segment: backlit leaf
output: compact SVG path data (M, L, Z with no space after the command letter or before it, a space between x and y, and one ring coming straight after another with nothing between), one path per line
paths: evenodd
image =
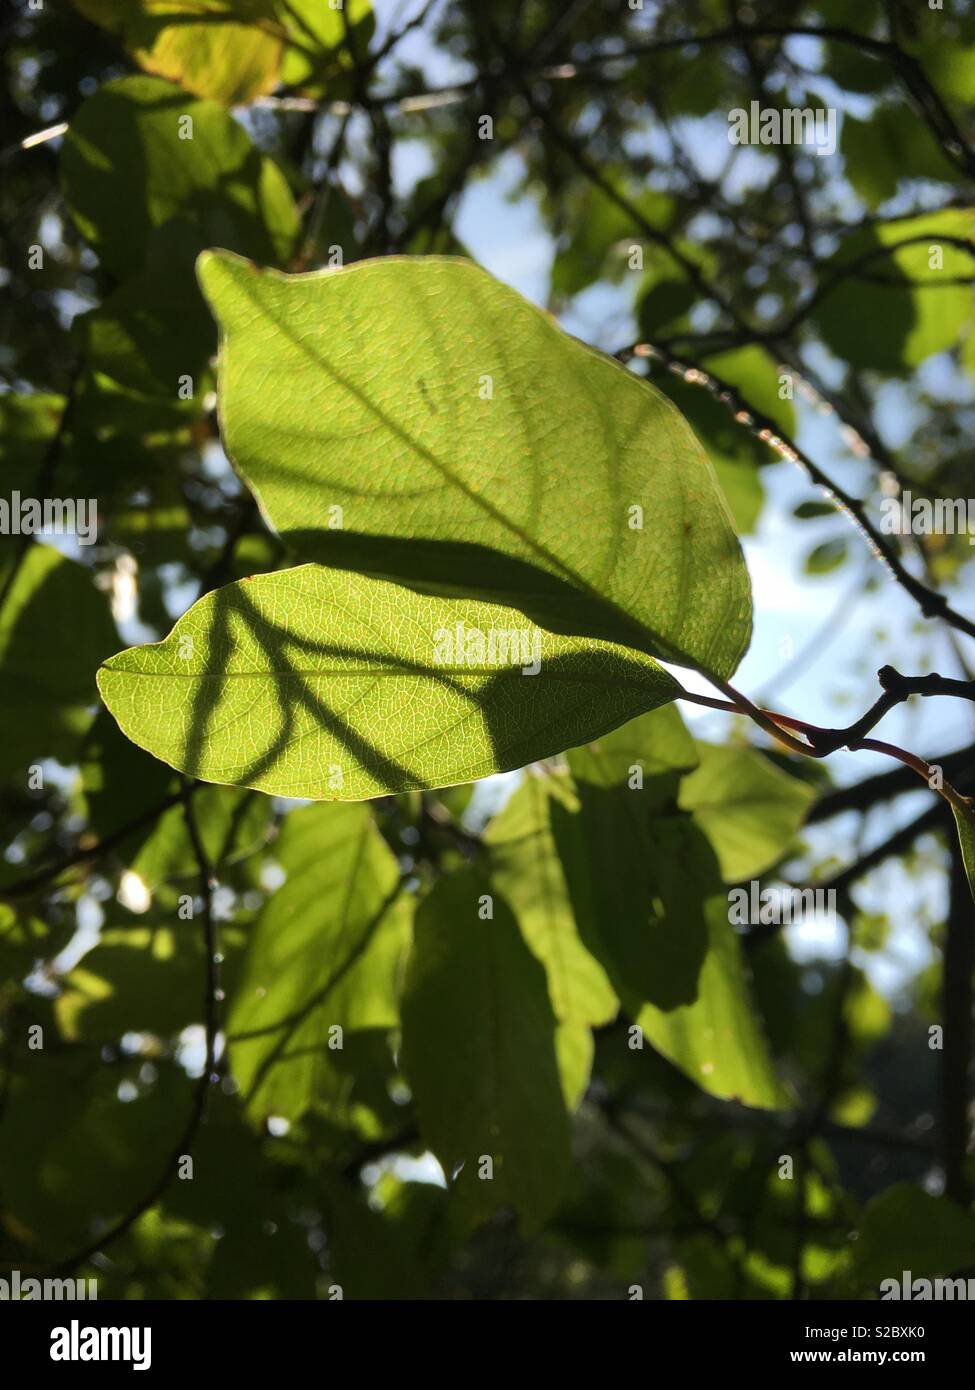
M105 596L96 590L90 571L46 544L31 543L18 569L0 611L0 721L6 730L17 730L17 736L0 739L0 778L14 777L26 787L29 766L47 756L71 763L95 710L95 670L117 639ZM4 536L0 549L0 591L16 566L15 544Z
M840 271L848 270L816 304L810 317L833 352L854 367L901 372L960 342L975 316L971 285L952 282L972 275L975 265L972 212L967 209L953 209L866 227L851 234L821 272L830 280Z
M421 1132L448 1172L463 1163L462 1183L471 1201L481 1208L512 1204L530 1223L540 1223L565 1192L569 1171L569 1128L556 1059L555 1040L556 1021L549 1002L544 971L522 940L509 907L477 872L462 870L442 879L419 907L403 1005L403 1065L418 1107ZM491 897L491 918L479 915L486 896ZM492 1160L493 1177L484 1177L484 1159Z
M598 1025L608 1022L615 1014L619 1003L603 969L579 937L552 832L550 816L552 802L567 797L575 805L571 784L564 778L528 776L486 831L491 881L512 908L527 944L546 968L553 1011L561 1021Z
M248 102L273 88L278 80L284 46L284 30L278 21L276 0L73 0L77 8L90 19L117 34L143 70L180 83L188 92L229 104Z
M137 75L106 83L74 115L61 155L62 180L67 201L82 233L111 272L124 279L149 270L188 266L199 250L215 241L262 260L285 260L298 230L298 214L284 178L274 163L258 153L243 128L215 102L193 98L167 81ZM117 215L123 201L128 212L124 220Z
M206 780L241 785L283 795L354 801L387 793L468 781L548 756L674 698L675 682L651 658L604 643L542 631L513 609L464 599L441 598L344 571L309 565L234 583L197 601L162 643L130 649L111 658L98 673L101 695L128 737L174 767Z
M975 897L975 808L964 812L958 808L953 808L960 842L963 860L974 899Z
M267 902L254 927L227 1022L234 1068L252 1115L298 1118L317 1097L321 1070L328 1071L331 1051L342 1044L344 1031L390 1028L398 1023L399 977L409 937L409 904L400 894L396 861L377 832L367 807L321 805L290 812L273 853L287 877Z
M562 332L550 319L471 262L435 256L366 262L343 269L289 277L263 271L225 252L208 252L199 260L199 278L222 327L219 394L224 442L274 527L303 557L510 601L569 631L623 640L726 677L735 669L750 638L750 599L747 573L714 472L680 414L652 387Z
M710 839L718 855L724 879L729 883L751 878L772 867L786 853L815 797L814 788L781 770L763 756L750 748L698 743L700 765L683 779L678 804L689 812Z
M785 1105L784 1094L775 1074L761 1020L753 1002L739 943L728 917L728 900L707 855L688 838L682 872L686 875L688 863L697 855L698 871L694 886L675 874L669 885L669 910L680 913L680 901L703 900L703 914L707 935L694 1001L667 1010L648 1002L635 1019L653 1045L702 1088L715 1095L759 1108L776 1109ZM685 826L678 839L688 836Z

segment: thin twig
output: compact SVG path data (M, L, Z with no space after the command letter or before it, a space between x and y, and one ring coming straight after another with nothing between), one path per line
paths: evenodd
M668 371L690 384L704 389L729 411L735 420L782 458L801 467L813 483L822 489L857 528L868 542L873 552L887 567L893 578L916 602L926 617L942 619L968 636L975 637L975 623L952 608L944 595L926 585L909 571L889 541L866 515L864 504L831 478L770 417L743 398L739 391L711 370L675 356L651 342L642 342L617 352L617 357L622 360L634 357L660 361Z

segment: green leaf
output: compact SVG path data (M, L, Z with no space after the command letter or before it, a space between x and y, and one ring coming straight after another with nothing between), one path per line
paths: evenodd
M208 862L216 872L255 853L267 842L271 806L265 797L234 788L206 786L194 791L194 805L202 845ZM189 834L182 805L175 805L158 818L130 867L153 893L173 883L183 891L197 891L199 879L199 866Z
M797 505L793 510L794 517L801 520L815 520L827 516L836 517L836 507L832 502L807 501Z
M753 431L735 419L732 413L706 389L669 373L660 373L659 388L677 405L696 431L713 465L740 533L752 532L762 509L764 494L758 469L775 456L768 445L756 438ZM770 418L789 437L795 434L795 411L790 399L782 399L779 370L773 358L762 348L751 346L705 357L700 364L738 391L744 401Z
M43 393L26 395L9 392L0 397L0 495L6 500L15 489L25 497L33 494L33 485L41 467L48 444L57 431L65 406L64 397ZM3 541L0 545L8 546L11 542Z
M697 983L697 997L688 1005L666 1010L648 1003L640 1010L635 1019L651 1043L703 1089L712 1094L758 1108L779 1109L787 1102L774 1070L760 1017L752 1001L750 986L737 937L728 919L728 899L723 892L706 897L702 908L708 937ZM690 900L688 886L672 879L673 907L681 902L681 887ZM720 887L713 872L708 890ZM706 859L699 860L705 873Z
M81 752L81 783L89 824L99 838L112 834L143 816L162 803L177 785L171 771L158 761L150 757L123 736L109 713L103 708L95 718ZM154 821L148 821L136 829L125 842L126 847L140 843L153 832Z
M425 1245L410 1231L405 1231L384 1211L371 1208L363 1194L334 1184L329 1193L327 1222L331 1264L344 1301L407 1299L412 1301L429 1297L429 1279L419 1256ZM441 1203L446 1199L441 1191L435 1190L429 1194L431 1200Z
M117 1044L126 1033L151 1033L163 1038L173 1037L189 1025L203 1023L203 999L207 968L200 922L187 919L170 925L102 927L97 944L61 981L61 990L54 1007L60 1032L66 1040ZM221 988L228 988L237 965L239 933L225 923L221 932Z
M418 908L414 948L410 958L403 1004L402 1064L416 1101L422 1135L448 1173L463 1163L463 1189L478 1208L513 1205L527 1222L537 1225L559 1202L569 1179L569 1128L556 1059L555 1028L544 971L522 940L510 908L475 870L460 870L441 880ZM493 1177L484 1177L483 1159L492 1159ZM492 918L481 918L487 901L492 902Z
M805 573L811 576L822 576L833 572L846 562L849 552L848 539L844 536L832 539L815 546L806 556L804 564Z
M47 545L30 543L0 610L0 721L6 730L17 730L17 736L0 739L0 778L15 778L25 788L30 764L49 756L70 764L95 711L95 674L98 664L118 641L105 596L97 591L90 571ZM17 565L15 550L5 538L0 553L0 592Z
M577 1108L585 1093L590 1080L594 1055L594 1036L588 1024L559 1022L555 1036L555 1046L561 1084L566 1108L571 1113Z
M278 22L276 0L74 0L75 6L87 17L117 35L143 70L180 83L189 92L230 105L249 102L274 88L278 80L282 60L284 32Z
M174 399L188 376L198 397L206 387L199 381L215 348L213 325L192 272L197 253L216 238L262 260L283 261L288 257L299 229L299 216L283 175L270 160L259 154L238 122L213 101L196 100L166 81L134 76L106 84L82 106L72 122L62 153L62 184L78 225L108 267L124 281L94 310L78 319L75 329L91 367L132 390ZM120 198L126 198L127 215L123 222L116 216Z
M876 224L851 234L822 270L826 278L847 267L853 271L827 291L809 315L829 348L850 366L902 373L936 353L956 346L975 317L970 285L951 283L957 277L971 277L975 268L972 212L968 209L949 209L909 219ZM947 238L970 243L970 252Z
M196 252L215 241L261 260L285 261L300 227L298 213L283 175L272 161L257 152L243 128L217 103L193 98L164 80L137 76L110 81L88 98L74 115L61 152L61 174L65 196L79 229L111 272L123 280L151 269L187 273ZM126 208L125 218L118 217L120 205Z
M706 280L712 280L720 271L718 259L711 247L678 235L672 242L673 251L657 246L649 248L647 269L637 289L636 312L640 335L653 341L692 330L689 313L700 300L700 291L689 276L684 262L692 262ZM666 232L669 217L661 220L661 229Z
M602 966L587 949L579 936L552 832L551 804L565 798L576 804L567 778L528 776L487 828L484 839L488 848L490 880L514 912L526 944L545 967L553 1010L560 1021L598 1026L613 1019L619 1002Z
M234 583L197 601L163 642L122 652L105 663L98 676L101 695L127 737L174 767L205 780L247 786L282 795L353 801L388 793L469 781L551 755L675 697L677 685L652 659L607 643L562 637L534 627L517 611L471 600L441 598L341 570L310 565ZM524 674L521 662L538 654L538 674Z
M391 1173L386 1173L372 1188L355 1190L349 1184L332 1181L327 1184L325 1205L331 1272L341 1287L343 1300L422 1299L430 1296L435 1276L454 1247L471 1232L469 1215L449 1193L429 1182L401 1182Z
M861 121L849 113L844 113L840 145L847 177L862 200L873 209L896 194L900 180L909 178L952 179L955 171L925 122L919 120L905 104L878 107L867 120Z
M959 838L963 860L974 899L975 897L975 809L970 808L966 811L953 807Z
M946 1197L933 1195L902 1181L871 1199L861 1214L854 1254L856 1270L862 1281L872 1284L891 1278L902 1284L902 1272L908 1269L913 1277L946 1276L975 1265L975 1218Z
M84 344L90 365L123 386L145 394L176 398L181 376L188 375L194 379L194 395L201 392L200 379L213 352L212 327L195 283L183 267L183 273L172 273L179 264L177 259L162 267L141 273L119 286L99 307L79 319L77 330Z
M814 788L782 771L760 754L749 748L698 743L700 766L685 777L680 788L679 805L693 816L716 850L724 880L731 883L753 878L776 864L788 850L816 794Z
M573 296L597 280L605 278L620 279L627 270L630 247L642 245L641 230L634 218L605 193L586 184L579 189L570 224L573 228L571 238L557 252L552 266L551 284L552 294L559 296ZM672 198L656 190L633 191L624 187L620 189L644 217L654 225L664 229L672 217L675 205ZM615 264L607 265L610 255L615 251ZM625 182L617 176L614 183Z
M282 83L306 93L336 97L344 95L353 67L353 59L349 52L350 44L357 61L363 64L367 60L369 42L376 27L370 0L346 0L342 6L336 6L316 0L284 0L281 17L289 39L282 72Z
M59 491L70 496L96 495L106 538L115 539L114 528L120 512L130 511L137 499L154 515L143 518L143 532L157 531L161 524L155 504L171 500L183 508L185 529L189 526L185 495L179 488L191 439L190 431L200 405L178 399L172 382L166 383L168 394L148 396L124 387L100 371L92 370L80 383L72 412L70 434L62 442L57 471ZM194 554L184 534L182 559ZM80 337L85 319L74 320Z
M251 1114L262 1120L272 1114L294 1120L307 1110L321 1090L321 1072L329 1070L330 1051L344 1047L344 1032L393 1027L398 1023L399 977L409 939L409 901L400 895L400 877L395 860L376 829L368 807L321 805L302 808L287 815L274 855L287 877L266 903L253 929L227 1024L232 1063Z
M932 15L937 24L915 50L924 72L940 95L968 106L975 100L975 48L970 29L968 33L948 38L937 21L942 16Z
M313 1299L321 1264L308 1239L308 1228L295 1219L295 1169L279 1151L288 1139L268 1141L248 1127L239 1096L213 1086L208 1096L206 1119L193 1138L193 1181L171 1181L160 1202L167 1216L191 1223L208 1234L207 1255L194 1257L198 1296L209 1299Z
M638 801L654 810L661 809L675 802L681 777L698 765L699 759L695 744L675 706L667 705L637 718L584 747L570 750L568 756L569 767L576 782L608 789L626 783L629 788L642 793Z
M4 1176L4 1224L26 1230L49 1259L63 1258L87 1244L94 1230L107 1228L137 1205L168 1164L175 1137L182 1132L191 1101L191 1083L176 1067L159 1061L145 1078L143 1058L124 1059L109 1067L100 1062L98 1050L70 1048L55 1052L47 1048L26 1052L10 1092L0 1139L0 1163Z
M750 989L714 853L701 831L684 817L662 815L636 790L624 785L607 788L579 783L579 812L563 801L552 807L553 828L582 940L605 969L628 1014L641 1026L653 1045L705 1091L758 1107L775 1108L783 1102Z
M395 1036L386 1028L345 1032L341 1049L318 1048L313 1070L297 1055L293 1075L286 1060L267 1073L267 1086L259 1083L249 1102L250 1115L258 1120L282 1113L276 1107L302 1107L302 1127L313 1137L316 1150L327 1162L344 1162L355 1157L361 1141L375 1142L380 1136L398 1141L404 1130L403 1102L407 1088L395 1064L393 1049ZM305 1089L305 1082L313 1084L313 1093Z
M750 599L747 572L715 474L687 425L666 398L614 362L564 334L550 319L471 262L437 257L390 259L296 277L262 271L223 251L201 256L197 274L222 328L219 384L224 442L275 529L302 556L444 589L506 599L563 631L608 637L727 678L750 640Z
M0 902L0 989L12 982L18 982L28 975L40 957L53 955L60 943L54 946L43 921L29 914L21 917L11 906Z

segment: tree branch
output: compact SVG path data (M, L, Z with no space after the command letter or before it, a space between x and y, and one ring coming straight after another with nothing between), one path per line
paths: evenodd
M781 457L800 466L814 484L823 489L864 536L876 556L882 560L895 580L916 601L925 617L942 619L968 636L975 637L975 623L952 608L944 595L926 585L908 570L887 539L867 517L863 503L825 473L770 417L743 398L737 389L713 372L672 354L654 343L645 341L619 351L616 355L623 362L633 357L659 361L669 371L689 384L703 388L729 411L735 420Z

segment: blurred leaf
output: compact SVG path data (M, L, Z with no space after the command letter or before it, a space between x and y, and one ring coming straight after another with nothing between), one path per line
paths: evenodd
M40 392L28 395L7 392L0 395L0 483L5 499L15 490L25 497L31 496L48 445L57 431L65 406L64 397Z
M687 820L640 813L638 794L621 787L607 794L582 786L582 814L557 813L556 835L582 938L604 966L627 1011L653 1045L703 1090L765 1109L784 1104L750 992L713 851L701 832Z
M706 834L717 852L723 878L730 884L749 879L773 867L789 849L816 794L814 788L779 769L764 756L749 748L697 743L700 766L685 777L681 785L679 802Z
M255 149L242 127L215 102L195 99L157 77L129 77L105 84L75 114L60 157L64 194L79 228L108 268L124 281L97 309L79 319L76 327L94 368L133 390L175 399L188 388L197 399L204 389L200 378L215 347L214 329L192 272L196 255L214 240L260 260L285 261L299 230L298 211L279 168ZM117 218L121 198L129 211L125 219Z
M690 849L674 817L655 816L639 792L624 786L603 789L580 783L578 810L556 804L551 812L555 838L582 940L606 971L625 1008L632 1013L645 998L669 1007L695 999L707 936L697 876L701 866L685 857Z
M923 69L938 92L945 97L967 106L975 99L975 42L969 37L967 42L955 39L946 39L943 28L944 16L940 14L931 14L938 25L918 47Z
M398 1022L399 977L409 939L410 903L400 895L398 869L365 806L320 805L290 812L275 848L275 858L287 876L268 901L252 931L240 981L229 1010L228 1029L234 1072L245 1094L249 1114L262 1120L271 1114L296 1119L316 1100L322 1063L327 1071L330 1051L343 1048L345 1031L395 1027Z
M586 1091L590 1080L594 1054L594 1041L592 1031L587 1024L560 1022L556 1028L555 1043L559 1072L566 1109L571 1113L576 1110Z
M849 554L849 547L845 536L824 542L814 547L806 557L804 565L805 572L809 575L822 576L833 572L845 563Z
M334 1281L341 1287L343 1300L421 1299L431 1297L435 1275L451 1240L452 1228L460 1224L450 1195L431 1183L397 1183L392 1193L372 1194L371 1204L364 1200L364 1194L331 1184L328 1191L327 1222Z
M831 502L807 501L796 506L793 510L793 516L799 520L816 519L827 516L835 516L837 509Z
M167 82L147 77L126 77L103 85L75 114L60 157L65 195L80 230L110 271L125 279L151 268L158 247L179 247L178 268L188 267L197 251L215 242L262 260L274 262L286 259L298 230L298 214L285 180L273 162L259 154L240 125L215 103L190 98ZM118 218L119 201L124 199L130 211L124 220ZM161 230L168 237L164 243L156 239Z
M695 745L675 705L667 705L634 719L583 747L571 749L568 754L569 767L576 781L607 788L626 783L629 789L641 792L640 800L654 810L661 809L675 801L681 776L698 765L698 756Z
M878 107L867 120L861 121L848 113L844 114L840 146L845 162L847 176L863 201L873 210L895 194L901 179L920 178L951 180L955 171L928 128L906 105Z
M602 191L586 185L581 190L575 217L571 218L572 233L566 243L557 250L552 269L551 287L553 295L568 297L575 295L596 281L604 278L620 279L627 270L629 253L633 246L642 249L643 239L641 230L634 218ZM652 225L665 228L674 211L673 198L653 190L633 194L621 188L631 202ZM616 251L615 263L610 263L610 254Z
M855 1268L860 1279L869 1286L893 1278L901 1288L903 1270L915 1277L946 1276L975 1264L975 1219L946 1197L935 1196L907 1183L898 1183L876 1196L865 1206L858 1223L858 1237L854 1249Z
M760 1016L755 1007L737 937L728 920L727 896L706 896L704 912L708 935L694 1002L667 1011L647 1002L634 1018L652 1044L706 1092L762 1109L781 1109L787 1105L785 1094L777 1079ZM717 886L713 879L704 892Z
M90 825L100 838L111 835L161 804L174 789L175 780L170 769L144 752L123 736L109 713L103 708L97 715L83 746L81 757L82 786ZM152 833L154 822L149 820L137 830L127 844L139 843Z
M171 1065L151 1066L146 1080L141 1079L144 1063L139 1059L111 1066L99 1064L98 1054L75 1049L59 1055L47 1050L27 1051L9 1099L9 1105L0 1134L0 1166L3 1172L3 1204L49 1259L65 1258L87 1244L100 1221L106 1227L134 1207L153 1185L169 1159L188 1112L192 1084Z
M4 738L0 744L0 779L11 779L26 787L29 767L47 756L71 764L94 712L96 666L118 642L105 596L97 591L90 571L47 545L31 542L18 569L15 548L6 538L0 544L0 591L16 571L0 611L0 720L6 730L17 729L17 738Z
M194 397L203 390L202 377L215 346L211 323L194 281L187 273L174 273L173 262L165 268L143 272L128 280L106 298L101 306L79 320L79 329L91 364L121 385L148 395L161 395L176 399L184 374L192 378Z
M62 991L55 1003L55 1014L63 1036L72 1041L118 1043L126 1033L151 1033L167 1040L192 1024L202 1025L207 973L200 922L189 920L171 926L103 927L97 944L62 981ZM228 988L236 972L240 934L225 925L221 933L221 988Z
M619 1004L604 971L580 939L553 836L550 816L552 803L566 797L574 799L566 779L528 775L509 800L503 811L490 822L484 838L489 852L490 880L514 913L526 943L545 968L553 1011L560 1022L599 1025L613 1019Z
M309 1238L308 1220L295 1220L295 1203L318 1195L318 1186L300 1183L301 1175L281 1151L285 1141L257 1137L246 1125L239 1096L226 1094L221 1087L210 1095L206 1119L194 1141L192 1181L171 1182L161 1203L166 1213L196 1223L212 1235L209 1261L193 1260L204 1282L199 1296L214 1300L267 1298L308 1300L317 1296L321 1261Z
M278 80L283 50L283 32L278 22L276 0L72 0L78 9L88 18L117 34L139 65L148 72L180 83L187 91L231 105L248 102L273 89Z
M313 95L327 95L333 99L351 94L339 79L353 71L353 58L349 51L350 44L356 61L364 65L367 61L369 45L375 26L371 0L346 0L343 5L323 4L316 0L280 0L281 19L289 38L282 73L282 81L288 87Z
M218 874L231 864L256 852L267 842L271 808L267 799L249 791L219 786L202 786L193 791L193 803L203 849L210 867ZM148 888L156 892L168 885L195 893L199 887L199 865L188 830L183 804L176 804L157 818L152 830L131 862L131 870L139 876Z
M556 1022L549 1001L543 968L523 943L508 905L476 871L462 870L440 881L419 907L403 1005L403 1065L418 1107L421 1132L447 1172L463 1163L463 1188L478 1209L511 1204L531 1226L538 1226L561 1199L570 1176L569 1128L554 1049ZM481 918L486 896L491 902L492 917ZM483 1159L492 1159L493 1174L486 1177Z
M38 959L52 954L51 937L43 921L31 914L21 915L10 906L0 901L0 999L3 998L5 986L12 982L19 983L30 971Z
M765 500L758 468L774 457L769 446L756 438L752 429L736 420L728 407L707 390L669 372L660 374L657 383L691 423L712 462L740 533L752 532ZM713 372L741 395L742 400L769 417L788 437L795 435L795 413L790 395L783 395L783 380L773 359L761 347L749 346L703 358L701 370Z
M913 218L881 223L851 233L822 269L826 284L839 272L848 271L818 300L810 316L830 350L851 366L901 373L961 341L965 329L975 317L971 285L950 283L955 278L975 275L975 249L972 211L948 209ZM949 241L950 237L972 245L971 252Z

